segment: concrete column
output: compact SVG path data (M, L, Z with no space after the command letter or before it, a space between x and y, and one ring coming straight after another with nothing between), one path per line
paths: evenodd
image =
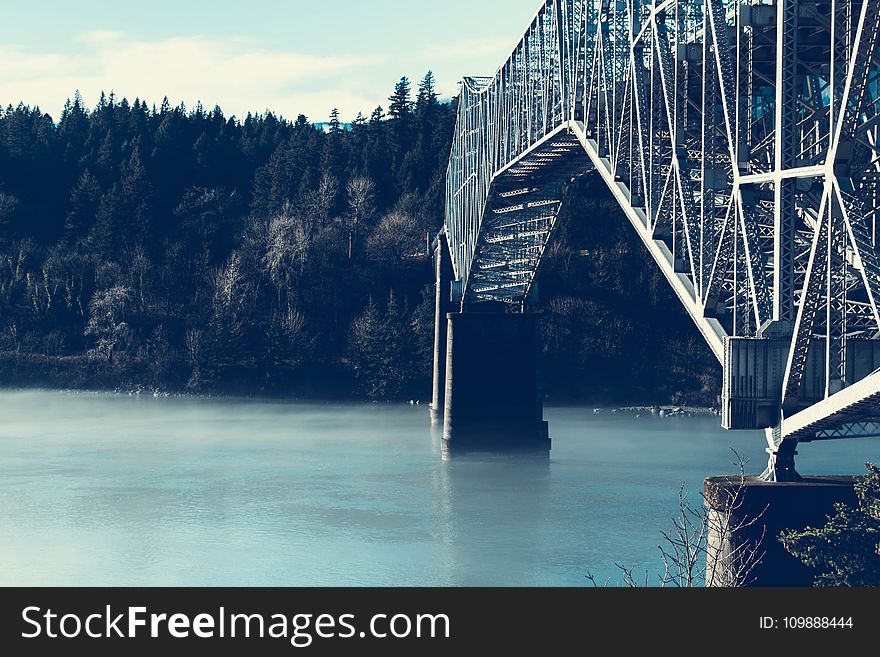
M444 434L445 446L451 451L510 450L550 451L547 423L543 420L543 406L539 388L538 365L539 350L537 317L533 315L498 313L463 313L448 315Z
M453 270L447 240L445 234L441 234L438 238L434 256L435 270L435 326L434 349L433 389L431 407L431 415L432 423L441 423L443 419L446 380L447 316L451 309L451 283L453 276Z
M709 515L707 585L716 586L801 587L812 587L816 573L788 553L778 539L782 530L824 526L828 516L834 514L834 504L841 502L855 506L857 502L854 487L857 477L839 476L805 477L800 482L770 483L754 477L712 477L705 481L705 500Z

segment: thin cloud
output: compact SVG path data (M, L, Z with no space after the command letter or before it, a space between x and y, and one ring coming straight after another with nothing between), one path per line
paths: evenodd
M382 63L386 58L318 56L286 51L272 51L250 47L247 40L236 38L178 37L157 41L130 41L120 32L94 31L79 35L77 40L88 47L80 54L70 56L55 54L34 54L15 48L0 48L0 102L15 104L21 101L57 115L65 99L78 89L87 103L94 104L101 91L114 91L118 97L140 98L159 103L166 95L173 104L182 102L191 107L198 101L207 106L220 105L226 113L240 116L269 109L290 117L302 112L319 122L336 106L346 116L369 110L376 101L357 91L357 77L367 68Z
M123 32L110 30L96 30L83 33L77 36L76 40L83 43L98 44L111 42L120 40L126 35Z
M0 46L0 90L12 83L28 83L52 75L58 77L65 77L79 73L84 73L86 69L82 62L63 55L50 53L40 54L27 53L18 48L9 46Z
M431 59L445 60L449 58L472 59L476 57L496 55L502 57L510 54L514 42L508 37L488 37L486 38L473 38L429 44L421 51L424 57Z
M462 71L466 75L485 76L494 74L499 66L510 54L514 43L509 37L497 36L470 38L427 44L419 54L426 61L442 61L445 69ZM459 79L446 78L438 81L437 91L442 98L447 100L456 96L460 92ZM474 67L473 61L477 59L492 62L494 67L490 70L482 70Z

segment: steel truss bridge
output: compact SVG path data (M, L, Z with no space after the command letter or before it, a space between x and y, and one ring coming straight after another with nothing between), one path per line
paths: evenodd
M794 457L798 442L880 435L880 251L877 246L880 163L880 0L545 0L509 58L493 76L463 80L455 139L448 171L445 232L454 269L453 300L463 308L486 301L503 302L515 311L527 308L540 264L568 191L578 176L598 172L724 369L722 423L729 429L766 429L770 458L766 479L795 480Z

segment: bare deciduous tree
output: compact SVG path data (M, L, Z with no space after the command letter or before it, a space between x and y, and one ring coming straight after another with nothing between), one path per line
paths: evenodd
M191 373L187 386L192 389L199 389L203 383L205 363L206 341L204 329L193 328L187 331L185 338L185 344L188 361L191 367Z
M301 363L308 353L312 345L312 341L308 333L305 317L299 312L290 307L285 310L276 312L273 316L266 329L268 356L275 367L294 367Z
M741 587L751 584L753 571L765 554L763 547L764 533L754 542L743 537L764 515L766 508L758 514L742 518L738 512L743 507L745 484L745 460L734 451L739 472L739 481L718 490L723 499L706 500L703 493L703 504L693 507L683 486L680 490L678 512L672 519L673 530L660 532L665 542L659 546L663 571L658 577L658 586L663 587L691 588L705 585L715 587ZM646 571L644 580L637 580L633 570L620 564L615 564L620 571L625 585L630 587L649 586L650 578ZM597 579L589 571L585 576L593 586L599 586Z
M113 364L115 355L125 343L129 336L129 327L125 320L126 310L131 301L131 292L129 288L121 286L116 286L96 292L90 304L90 317L84 334L95 338L96 344L89 354L105 359L108 363Z
M384 217L376 228L369 240L368 247L374 259L400 263L405 257L418 253L422 243L423 237L419 223L415 217L407 213L395 210Z
M373 216L375 209L375 185L370 178L360 176L351 178L346 187L348 207L347 221L348 225L348 258L352 260L358 239L358 234L362 224Z
M317 188L312 191L307 197L307 209L313 220L314 225L310 227L320 229L325 227L331 218L331 213L339 193L339 183L336 177L326 171L322 176Z
M27 263L33 249L32 245L28 240L19 244L15 255L0 255L0 302L8 308L12 305L13 299L22 287L26 285L27 269Z
M154 267L141 244L137 244L134 249L127 253L127 261L126 274L129 282L129 286L134 290L136 299L139 305L140 311L145 311L147 304L147 291L149 287L149 280Z
M280 303L283 297L288 294L305 270L313 239L313 235L304 221L298 217L285 212L270 221L264 235L263 254L263 267L276 289L277 297Z
M54 331L43 337L44 354L47 365L58 361L63 353L65 345L65 337L63 333L59 331Z
M226 265L216 270L213 274L213 298L215 310L228 309L234 310L243 303L246 293L244 282L244 277L241 265L241 257L239 253L233 252Z

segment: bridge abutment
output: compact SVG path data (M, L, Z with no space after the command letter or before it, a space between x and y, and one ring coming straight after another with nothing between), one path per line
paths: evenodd
M836 503L845 503L855 506L857 502L854 487L859 477L849 476L826 476L804 477L798 482L770 483L755 477L724 476L706 479L704 489L705 502L709 515L707 569L707 586L812 587L816 573L786 551L779 539L780 531L824 526Z
M523 450L548 452L550 448L547 423L543 419L543 406L540 394L538 368L539 350L538 317L526 314L468 312L448 314L445 376L444 439L446 447L452 452L492 450Z

